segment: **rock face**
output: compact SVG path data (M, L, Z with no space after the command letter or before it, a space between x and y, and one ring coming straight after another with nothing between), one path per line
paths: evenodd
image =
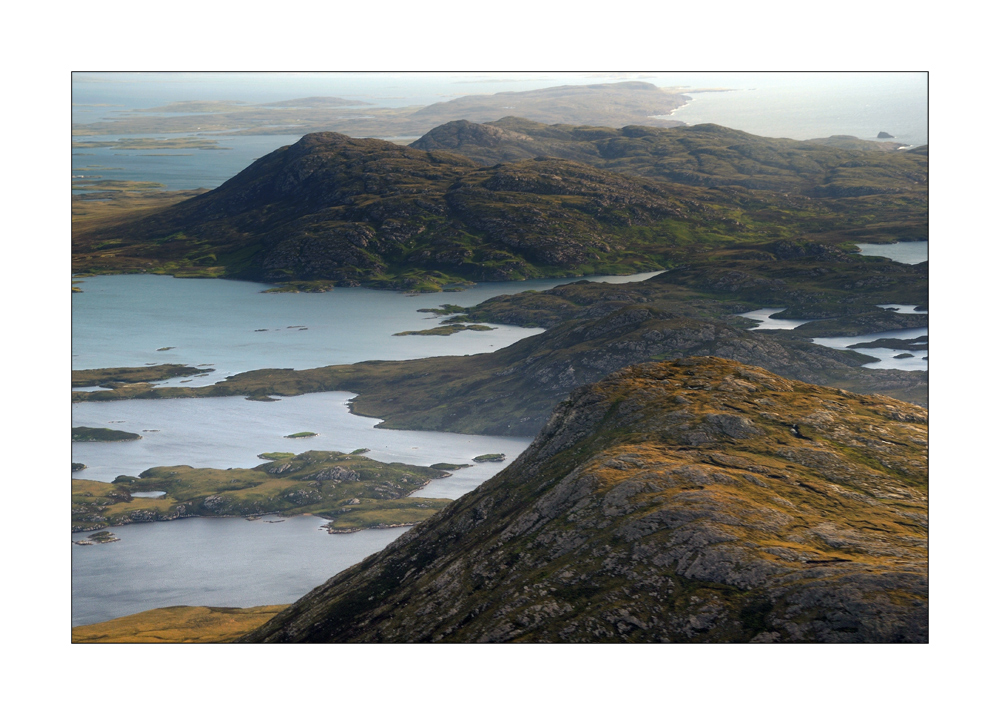
M630 367L578 391L556 409L544 430L510 467L376 554L327 582L245 638L249 641L482 642L927 642L927 411L889 398L862 396L784 379L765 371L720 358L689 358Z

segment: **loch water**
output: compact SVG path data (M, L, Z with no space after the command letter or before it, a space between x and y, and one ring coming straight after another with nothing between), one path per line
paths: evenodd
M502 326L491 332L466 331L447 336L393 336L397 332L435 327L443 318L415 311L449 302L471 307L493 296L547 288L577 280L573 278L477 285L463 292L414 295L364 289L338 289L323 294L265 294L266 284L142 275L86 277L73 298L73 367L77 369L171 362L211 366L217 370L202 379L176 378L163 384L209 384L241 371L270 367L306 368L376 359L404 359L495 351L542 330ZM458 498L503 469L529 445L529 438L378 429L379 420L349 413L350 392L326 392L279 398L276 402L249 401L242 397L193 398L76 403L72 409L73 425L120 429L142 435L141 441L73 444L73 461L88 465L73 477L109 481L121 474L135 476L150 466L251 467L264 461L255 456L265 451L352 450L366 447L370 458L427 466L439 462L474 465L419 489L413 497ZM370 530L349 534L329 534L320 528L325 520L312 517L266 517L261 520L192 518L111 528L120 541L89 546L73 545L73 625L84 625L167 605L245 606L290 603L341 570L384 548L406 529ZM505 453L505 463L474 463L471 458L486 453ZM588 279L627 283L656 274ZM288 440L284 435L302 431L317 432L315 437ZM83 540L87 534L78 532L71 541Z

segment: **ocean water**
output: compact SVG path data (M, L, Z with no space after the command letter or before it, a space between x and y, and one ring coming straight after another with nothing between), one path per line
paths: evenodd
M686 84L693 89L707 86L731 89L724 92L697 92L689 94L693 101L671 113L668 117L690 124L713 123L762 136L803 140L845 134L873 141L882 130L896 138L887 140L913 146L928 144L928 101L927 74L920 72L880 73L848 73L784 72L779 73L698 73L684 77Z
M894 135L893 141L909 145L927 144L927 81L925 73L702 73L123 73L75 73L73 81L73 122L88 123L118 116L129 110L153 108L177 101L223 99L260 103L314 96L332 96L363 101L379 107L422 106L464 95L539 89L553 86L636 80L686 92L691 101L668 117L689 124L710 122L764 136L806 139L848 134L871 140L882 130ZM192 150L150 151L75 149L72 164L74 176L90 165L108 168L96 173L108 178L156 181L171 189L214 188L268 151L296 141L300 136L221 137L207 133L149 135L160 137L203 136L217 138L229 151ZM722 92L697 91L715 88L728 89Z

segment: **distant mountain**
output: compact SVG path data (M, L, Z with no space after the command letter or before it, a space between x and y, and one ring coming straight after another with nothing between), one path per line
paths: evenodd
M445 122L462 118L482 123L514 114L536 121L620 127L631 124L649 124L666 127L682 124L665 116L688 101L688 97L646 82L627 81L575 86L564 86L489 95L470 95L426 106L378 107L365 102L332 97L311 97L261 104L227 101L192 101L123 113L95 122L73 125L72 130L75 136L146 134L177 132L238 132L242 134L301 134L309 132L334 131L361 137L416 137ZM185 115L197 111L196 117Z
M598 126L549 125L510 116L482 125L460 119L435 128L409 146L430 151L452 151L486 165L543 156L568 159L604 169L697 186L732 186L797 193L815 197L842 197L927 190L927 161L915 153L890 151L902 145L840 136L806 141L766 138L712 124L672 128L628 125L620 129Z
M630 124L640 124L668 127L683 124L664 116L687 103L689 97L664 90L650 83L638 81L626 81L613 83L582 85L569 85L517 92L503 92L490 95L469 95L445 102L432 104L413 113L410 118L415 122L425 121L437 124L458 120L474 122L485 122L512 115L536 122L554 123L567 121L566 117L573 116L572 123L600 126L620 127Z
M571 394L529 448L508 468L363 562L342 572L244 638L252 642L928 642L927 531L927 412L910 404L800 383L718 357L632 366Z

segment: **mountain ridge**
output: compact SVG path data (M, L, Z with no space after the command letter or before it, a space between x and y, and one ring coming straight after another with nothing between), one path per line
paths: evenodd
M926 410L888 398L863 396L788 380L722 358L689 358L672 362L633 366L577 391L561 404L531 446L508 468L373 556L332 578L242 640L250 642L306 641L349 642L598 642L927 642Z

